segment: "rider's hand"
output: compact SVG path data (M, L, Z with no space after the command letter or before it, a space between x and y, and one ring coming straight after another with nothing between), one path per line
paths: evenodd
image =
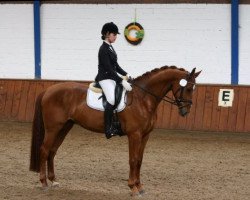
M122 79L127 81L129 79L128 75L120 77L122 78Z
M132 78L131 77L129 74L126 74L126 76L122 76L122 80L123 79L127 81Z
M127 75L123 77L126 77L124 78L127 82L131 84L133 82L133 78L128 74Z
M125 89L125 90L130 91L132 90L132 88L130 84L125 80L122 80L122 84Z
M127 74L126 76L128 79L126 80L130 80L131 79L132 80L133 79L131 75Z

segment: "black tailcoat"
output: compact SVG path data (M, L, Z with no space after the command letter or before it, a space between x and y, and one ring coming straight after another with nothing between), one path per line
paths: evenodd
M117 55L113 47L105 42L104 41L99 50L98 57L98 73L95 79L98 82L107 79L111 79L117 82L121 82L122 80L122 78L116 73L118 73L124 76L127 74L119 65L117 62Z

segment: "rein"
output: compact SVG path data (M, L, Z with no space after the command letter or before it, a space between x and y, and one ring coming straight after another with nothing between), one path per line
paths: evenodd
M177 101L167 96L161 97L158 96L148 90L147 90L139 85L138 85L131 79L130 78L129 83L130 83L135 86L139 88L145 92L156 98L156 99L160 101L162 100L169 103L174 105L178 105Z
M178 106L180 108L187 107L185 106L192 105L192 101L190 100L186 100L182 98L184 89L186 87L181 87L175 92L174 97L176 93L180 90L181 90L180 95L180 97L176 99L171 98L165 95L166 96L160 97L158 96L151 92L152 91L147 90L139 85L136 84L133 80L134 79L129 79L128 82L144 91L145 92L156 98L157 100L162 101L162 100L171 104ZM181 106L179 105L182 103L187 103Z

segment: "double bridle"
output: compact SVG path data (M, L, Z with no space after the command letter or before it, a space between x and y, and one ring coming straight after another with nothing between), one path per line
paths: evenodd
M185 80L187 79L181 79L184 80L186 81L186 86L181 86L175 91L174 96L175 97L178 92L180 91L180 94L178 98L171 98L165 95L162 97L160 97L156 95L150 91L135 83L133 79L131 79L131 78L127 81L131 84L139 88L145 92L156 98L157 100L162 101L162 100L171 104L178 106L179 109L187 106L192 105L192 100L188 100L183 98L183 94L184 90L186 87L188 83L194 85L196 84L191 82L189 82ZM172 85L171 84L168 90L169 91L172 87Z
M188 107L186 106L192 105L192 100L188 100L183 98L183 94L184 90L186 87L187 86L180 86L176 91L174 94L175 97L176 95L180 90L180 94L179 98L175 98L176 105L175 103L176 106L177 104L178 108L179 108ZM196 85L195 84L191 82L187 82L187 83L191 83L192 85Z

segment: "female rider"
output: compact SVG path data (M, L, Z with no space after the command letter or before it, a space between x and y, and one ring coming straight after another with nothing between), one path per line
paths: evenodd
M99 83L105 95L108 102L104 112L105 132L107 140L113 136L118 135L118 131L112 124L112 119L115 101L115 88L117 83L121 83L127 91L131 91L132 89L131 85L125 80L120 77L117 73L124 76L128 76L127 72L122 69L117 62L117 55L114 49L111 44L115 42L118 34L120 34L117 26L112 22L103 25L101 32L103 42L99 49L98 58L98 73L95 80Z

